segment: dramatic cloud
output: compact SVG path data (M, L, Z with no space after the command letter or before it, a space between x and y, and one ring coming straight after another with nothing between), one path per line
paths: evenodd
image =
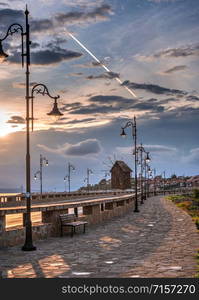
M88 99L88 101L92 104L88 105L82 105L78 103L77 104L76 106L71 107L68 111L72 114L82 114L80 115L89 114L103 114L116 113L128 110L141 111L150 111L154 113L159 113L164 111L164 107L161 105L168 102L167 98L164 103L164 100L162 103L157 101L157 99L142 100L138 100L126 98L120 96L110 95L96 95L98 96L93 96Z
M189 101L199 101L199 97L192 95L190 95L185 98Z
M101 146L98 140L94 139L90 139L83 141L77 144L68 146L65 150L65 154L67 155L74 156L82 156L90 154L96 154L100 152L101 150Z
M183 46L176 48L169 48L161 50L153 54L149 55L137 55L135 56L138 60L143 61L151 61L155 59L162 58L180 58L192 56L199 56L199 45L198 43L196 44L192 44Z
M67 143L55 149L49 148L44 145L38 145L38 146L46 151L55 153L66 156L82 156L100 153L102 149L100 142L96 139L87 139L87 140L79 142L80 143L74 144L72 145Z
M88 6L89 7L93 7L93 6L95 7L104 2L104 0L92 1L94 0L74 0L76 1L72 0L62 0L63 4L64 3L68 6L75 6L75 7L79 6L84 8Z
M63 112L67 111L68 112L72 110L80 108L82 105L80 102L75 102L71 103L68 103L63 105L61 109L62 113Z
M53 20L49 19L42 19L38 20L32 20L30 23L31 28L31 32L39 32L51 30L54 28Z
M127 105L131 105L137 101L135 99L125 98L120 96L112 95L97 95L89 98L89 101L94 103L105 104L110 104Z
M83 68L92 68L101 67L102 65L102 64L96 61L91 61L93 62L89 62L82 64L76 64L76 67Z
M16 124L25 124L25 122L24 118L23 118L20 116L13 116L10 118L11 119L7 121L7 123Z
M59 63L63 61L69 60L81 57L82 55L81 53L65 49L59 48L61 47L57 47L53 49L47 49L41 50L34 52L31 53L31 60L32 64L39 65L50 65ZM8 60L12 63L20 63L21 61L20 53L15 51L12 56L10 56Z
M141 102L136 104L132 107L135 109L141 111L145 111L149 110L147 111L157 112L159 113L164 111L165 110L164 106L159 105L156 103L149 103L145 102L141 103Z
M172 152L172 153L177 151L177 149L173 147L169 147L164 145L144 145L145 149L148 151L153 153L154 152L159 153Z
M98 105L92 104L90 105L86 105L72 111L70 111L70 114L78 114L82 115L87 114L106 114L120 111L120 110L116 105L115 107L111 105Z
M66 124L73 124L84 123L91 122L97 120L94 118L85 118L87 119L77 120L78 119L72 120L67 122Z
M4 28L6 25L6 27L14 22L16 22L24 19L24 12L21 10L15 10L13 9L7 8L5 9L0 9L0 17L1 23L0 28Z
M109 15L113 13L111 7L109 6L110 5L104 4L99 7L95 8L92 10L88 12L82 11L75 11L64 13L59 13L55 16L55 20L60 24L62 25L64 24L68 24L70 25L76 23L88 22L95 21L95 22L103 20L107 20Z
M167 155L173 155L177 153L177 148L165 146L166 145L143 145L145 149L145 150L150 152L150 158L152 158L152 156ZM132 147L116 147L116 149L119 153L127 155L132 155L132 151L133 153Z
M187 67L186 65L178 65L180 66L175 66L163 72L165 74L170 74L175 72L182 71L188 68Z
M104 73L99 75L93 76L95 75L91 75L85 78L92 80L90 79L110 79L119 78L120 74L119 76L119 73L109 72Z
M6 3L0 2L0 6L8 6L8 4Z
M146 91L149 92L156 94L177 95L185 95L188 93L186 92L181 90L171 89L159 86L159 85L152 84L148 84L142 83L141 84L132 82L126 80L121 84L124 86L126 86L132 89L141 89Z
M169 48L165 50L163 50L154 54L154 58L165 57L174 57L176 58L181 57L185 57L195 55L199 56L199 44L195 44L197 45L190 45L184 46L177 48Z

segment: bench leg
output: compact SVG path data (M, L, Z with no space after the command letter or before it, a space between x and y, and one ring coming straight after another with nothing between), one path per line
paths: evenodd
M84 228L83 233L85 233L86 229L86 224L84 224Z
M61 225L61 237L63 237L63 227Z

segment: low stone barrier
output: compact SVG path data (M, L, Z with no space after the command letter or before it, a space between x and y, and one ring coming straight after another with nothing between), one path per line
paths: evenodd
M33 240L41 239L45 239L51 236L60 236L60 224L59 215L61 214L68 213L69 209L73 208L77 217L88 222L91 225L101 223L114 217L125 215L132 207L134 209L135 195L131 193L124 195L123 194L119 195L115 196L97 199L88 199L80 201L71 200L67 202L62 203L32 204L31 212L41 212L42 218L41 224L35 223L32 224L33 236ZM26 209L25 202L23 206L8 207L0 208L0 248L22 244L25 238L25 229L24 225L14 229L13 228L7 229L6 226L6 215L23 213L23 220L25 220ZM164 196L165 194L186 193L191 193L191 190L185 190L165 191ZM83 214L78 217L78 208L82 207ZM156 191L155 195L160 195L164 193L161 191ZM150 191L148 196L153 196L154 192ZM139 202L140 200L140 194L139 196Z
M32 228L33 230L33 240L41 239L45 239L51 236L60 236L60 224L59 215L64 213L68 213L69 208L73 208L77 216L78 214L78 208L82 206L83 214L77 217L86 220L90 224L97 224L104 221L116 216L120 216L126 213L134 204L135 197L132 193L128 195L115 196L107 198L94 199L70 202L53 204L33 205L31 211L36 212L40 211L42 215L42 224L33 224ZM6 229L6 215L22 213L24 215L23 219L25 220L26 208L25 206L23 207L14 207L0 208L0 248L10 246L18 245L23 243L25 238L25 228L21 226L15 229Z
M68 193L66 192L48 193L44 193L41 195L38 193L34 194L33 192L32 197L32 203L48 203L57 201L61 201L65 200L65 201L73 199L84 198L91 198L97 196L103 196L129 194L133 192L121 190L116 190L114 191L102 191L82 192L72 192ZM26 201L25 194L18 194L16 195L4 195L0 196L0 207L4 207L21 206L25 205Z

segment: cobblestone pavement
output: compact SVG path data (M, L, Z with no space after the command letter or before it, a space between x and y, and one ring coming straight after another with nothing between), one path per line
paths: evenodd
M155 197L146 200L144 204L140 207L140 213L134 213L132 209L126 216L115 218L103 224L89 226L86 234L77 234L72 238L66 236L35 242L38 251L28 252L21 251L20 247L11 247L4 250L0 250L0 269L2 273L2 277L16 278L53 277L95 277L99 278L120 277L194 277L196 272L196 262L195 257L199 244L199 235L193 222L187 214L169 201L159 197Z

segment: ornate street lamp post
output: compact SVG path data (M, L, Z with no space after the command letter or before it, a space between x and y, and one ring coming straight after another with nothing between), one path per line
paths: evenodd
M3 62L8 56L3 50L2 43L7 37L16 33L21 32L22 67L24 66L24 56L26 59L26 97L25 95L26 103L26 195L25 193L26 201L26 216L25 220L26 233L24 247L23 245L22 250L27 251L32 251L37 249L33 244L32 239L32 234L31 211L31 178L30 173L31 175L30 168L30 119L33 125L33 97L34 87L32 91L32 96L30 96L30 73L29 69L30 65L30 43L31 45L30 36L30 29L29 22L28 18L29 12L26 5L25 16L25 32L24 32L23 26L17 23L10 25L5 36L0 40L0 60ZM30 100L32 100L32 119L30 116ZM58 110L57 112L52 110L48 115L58 115ZM43 86L44 90L43 91L43 95L46 94L47 88L42 84L39 86ZM25 52L24 49L24 35L25 37ZM58 97L54 97L56 104ZM63 115L60 113L59 111L59 115ZM37 87L40 85L36 85ZM55 103L54 106L55 108Z
M148 195L148 168L149 168L148 164L150 161L151 160L149 156L149 152L145 152L146 156L145 154L144 163L144 179L145 177L144 182L145 182L144 185L144 200L146 200Z
M142 201L146 199L145 198L143 188L143 173L145 166L143 160L143 153L147 153L146 152L143 146L142 147L142 142L141 145L137 147L138 155L140 152L140 172L141 170L140 175L140 187L141 191L140 189L141 195L141 202L139 203L143 204L144 202Z
M64 178L65 188L65 193L66 191L66 181L68 180L68 176L67 174Z
M150 179L152 175L152 171L149 165L147 165L147 175L148 173L147 182L147 197L151 196L150 195Z
M70 194L71 186L71 170L75 170L75 168L69 161L68 166L68 177L67 175L68 181L68 186L69 192Z
M43 168L44 164L46 166L48 166L48 159L47 161L46 157L42 156L42 154L40 154L40 167L39 171L38 171L34 174L34 178L35 180L37 179L37 175L39 175L40 181L40 194L42 197L43 189Z
M133 121L128 121L124 127L122 127L121 137L126 137L125 129L129 127L132 127L132 135L134 142L134 149L133 153L135 157L134 161L135 177L135 205L134 212L139 212L138 205L138 200L137 183L137 161L138 163L137 156L137 131L136 122L136 118L135 115Z
M87 175L86 179L87 183L87 191L89 192L90 178L90 174L93 174L93 171L91 169L87 168Z
M154 192L153 192L155 197L156 193L156 169L155 168L152 170L153 174L153 186Z

